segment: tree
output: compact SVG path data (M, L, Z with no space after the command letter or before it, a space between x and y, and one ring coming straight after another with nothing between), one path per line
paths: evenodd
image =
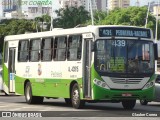
M72 28L80 24L84 24L88 19L89 21L90 16L89 18L89 13L85 10L83 6L78 7L80 8L72 7L68 7L65 9L60 9L56 11L55 11L58 17L59 18L54 19L54 27L67 28Z
M32 27L33 22L32 20L18 19L12 19L8 20L2 20L0 23L0 52L2 52L3 45L4 39L5 36L9 35L24 34L24 33L30 31L28 32L33 32L37 31L33 28Z
M147 7L130 7L126 8L117 8L109 12L108 16L104 17L106 18L104 19L99 23L101 24L116 25L125 25L140 26L145 26L146 17L147 13ZM155 24L155 17L150 14L149 13L148 22L152 22L151 21Z
M97 23L97 24L108 25L123 25L138 26L143 27L145 26L147 11L147 7L130 7L126 8L117 8L111 11L109 11L109 13L105 18L98 22ZM156 19L150 12L149 14L147 28L151 28L152 29L154 34L155 34ZM158 33L158 38L159 40L160 36ZM160 31L160 29L157 30ZM160 27L160 22L159 25Z
M106 11L96 10L94 11L93 11L94 25L100 25L102 20L104 20L107 15L108 15ZM90 20L86 21L88 22L84 24L88 25L91 25L92 24L91 17L90 16Z
M45 30L44 28L44 22L47 27L46 27L47 29L46 30L49 30L48 26L50 25L51 22L51 17L47 15L42 15L43 16L37 17L34 19L34 24L33 24L33 27L36 27L36 29L38 33L38 28L40 28L40 26L41 26L41 31ZM40 25L41 24L41 25Z

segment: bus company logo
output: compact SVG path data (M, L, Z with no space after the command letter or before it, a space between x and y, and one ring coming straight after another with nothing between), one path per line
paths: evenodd
M129 79L125 79L125 84L128 84L129 83Z
M40 76L42 73L41 64L38 64L38 75Z
M11 114L11 112L2 112L2 117L12 117Z
M30 66L26 66L25 73L28 74L29 74L30 68Z
M16 0L16 2L6 1L2 1L4 2L0 3L1 4L5 6L12 5L52 5L52 0L23 0L19 1L21 0Z

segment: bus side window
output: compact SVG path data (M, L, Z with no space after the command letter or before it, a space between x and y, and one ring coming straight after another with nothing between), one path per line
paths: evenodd
M41 46L40 48L41 44L41 40L39 39L35 39L37 40L31 40L30 43L30 58L29 58L31 62L38 62L40 59L40 52Z
M55 61L56 57L57 45L57 40L59 39L55 38L53 42L53 46L52 50L53 48L52 53L53 58Z
M80 60L81 58L81 53L82 49L81 51L82 47L82 37L79 35L73 35L75 36L70 36L68 40L68 48L67 55L67 59L71 61L74 60Z
M28 49L29 45L29 40L22 40L24 41L19 41L18 50L18 61L21 62L27 62L28 61L29 53Z
M7 63L8 59L8 42L5 42L5 46L4 57L4 62Z
M42 39L41 52L41 60L44 61L51 61L52 57L52 48L51 50L52 42L52 38L44 38L46 39Z
M66 52L67 44L66 40L67 42L67 37L57 37L55 40L55 44L56 46L57 44L57 49L55 45L55 57L54 59L60 61L65 61L66 59Z

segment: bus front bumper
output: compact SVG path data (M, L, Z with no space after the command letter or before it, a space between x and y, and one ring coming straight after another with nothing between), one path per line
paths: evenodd
M110 100L118 100L133 99L144 99L148 101L151 101L155 99L155 88L154 86L144 90L118 90L120 89L116 90L115 89L113 90L105 89L95 85L93 88L92 93L93 91L92 96L93 100L103 100L101 99Z

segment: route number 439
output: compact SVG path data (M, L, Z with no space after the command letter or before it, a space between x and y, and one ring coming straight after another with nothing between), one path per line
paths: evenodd
M126 41L124 40L114 40L112 43L113 46L118 47L125 47L126 45Z

